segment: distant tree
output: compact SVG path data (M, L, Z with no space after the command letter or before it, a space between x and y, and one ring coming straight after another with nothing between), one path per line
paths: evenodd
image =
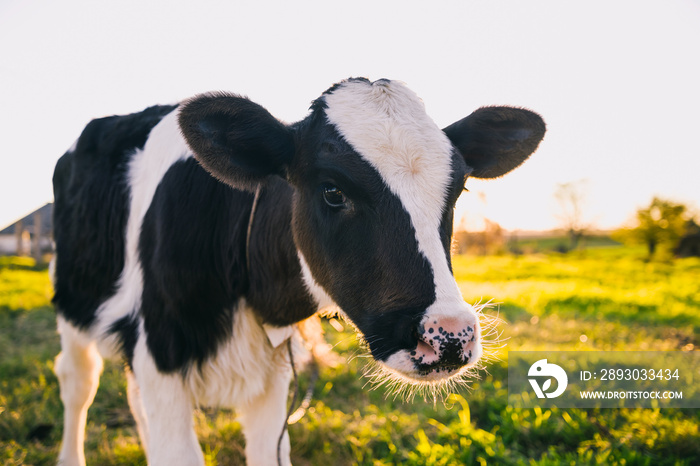
M454 232L453 236L452 245L451 249L453 254L461 255L467 253L469 244L469 237L470 233L464 229L459 229Z
M498 223L484 218L485 226L483 231L469 232L464 229L461 229L455 232L453 237L454 241L453 251L457 254L463 254L468 253L482 255L495 254L499 254L503 252L505 248L504 231Z
M690 219L687 206L659 198L655 196L648 207L637 210L636 215L636 226L629 228L622 228L613 235L624 242L636 244L643 244L647 247L648 259L652 258L661 247L670 252L675 249L680 239L684 234Z
M515 256L521 255L525 252L519 242L519 236L517 230L512 232L508 240L508 251Z
M559 184L555 192L555 197L559 204L559 210L557 217L569 237L571 250L577 248L586 231L590 227L584 220L584 207L586 199L586 180L580 180L578 181Z
M689 257L693 256L700 257L700 227L695 220L692 218L685 223L685 234L680 239L674 251L675 255L679 257Z
M485 223L485 227L483 231L479 233L479 241L478 241L482 255L493 254L498 254L503 252L505 243L503 228L496 222L488 219L484 219Z

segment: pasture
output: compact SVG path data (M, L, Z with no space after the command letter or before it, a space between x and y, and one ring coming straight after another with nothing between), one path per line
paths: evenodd
M418 396L408 403L385 387L373 389L363 374L367 361L348 325L340 332L325 321L326 338L345 359L338 367L323 367L306 417L290 427L293 464L428 465L480 464L541 465L566 464L680 465L700 464L700 410L666 409L515 409L507 406L507 350L645 350L694 351L700 348L700 259L684 259L671 262L643 262L644 251L621 247L600 247L564 255L554 254L454 257L454 273L467 302L494 300L498 305L485 312L502 318L499 357L470 387L441 400L425 400ZM61 435L61 404L52 362L59 349L47 270L24 258L0 258L0 464L54 464ZM125 397L125 382L120 361L106 363L100 388L88 416L86 451L88 465L146 464ZM235 465L243 462L243 436L232 411L203 409L196 412L197 431L209 465ZM301 374L302 391L307 385L308 374Z

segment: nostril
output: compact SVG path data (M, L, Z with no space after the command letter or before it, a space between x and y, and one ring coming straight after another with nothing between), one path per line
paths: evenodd
M432 346L421 339L419 339L415 350L411 352L411 356L413 360L416 364L424 366L428 365L432 365L438 363L440 359L440 355L438 351L432 347Z
M478 334L477 326L472 319L449 317L429 319L423 322L415 330L416 345L415 350L411 352L411 357L418 370L425 371L456 370L472 362L479 357L477 344Z
M436 353L435 349L430 345L422 340L418 340L417 346L416 348L416 352L422 354L427 354Z
M439 336L437 332L431 327L426 329L422 329L423 331L417 334L417 339L419 343L435 351L439 351Z

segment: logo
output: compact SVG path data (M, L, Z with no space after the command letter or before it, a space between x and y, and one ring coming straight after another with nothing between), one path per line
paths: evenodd
M547 363L547 359L541 359L534 363L530 368L528 372L529 381L535 392L538 398L555 398L561 395L564 391L568 383L568 377L565 371L559 366L555 364ZM546 392L552 386L552 378L556 379L557 383L557 389L550 393ZM531 377L549 377L541 387L536 379Z

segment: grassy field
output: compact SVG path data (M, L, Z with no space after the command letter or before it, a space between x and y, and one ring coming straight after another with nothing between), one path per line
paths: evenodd
M351 331L338 332L326 323L327 339L347 361L336 368L323 368L309 412L299 423L290 426L293 464L430 465L477 464L542 465L571 464L670 465L700 465L700 409L514 409L506 404L507 350L697 350L700 345L700 259L686 259L668 263L642 262L643 251L609 246L565 255L455 257L453 270L467 302L494 300L501 304L490 311L505 321L501 328L505 348L499 351L500 359L467 388L436 403L418 398L409 403L380 388L371 391L362 375L366 362ZM55 460L61 433L61 407L52 366L59 348L46 269L36 268L31 260L0 258L0 464L52 464ZM107 362L96 399L89 413L86 450L89 465L146 464L125 399L125 383L120 362ZM196 412L197 430L209 465L242 464L243 440L233 411L207 409Z

